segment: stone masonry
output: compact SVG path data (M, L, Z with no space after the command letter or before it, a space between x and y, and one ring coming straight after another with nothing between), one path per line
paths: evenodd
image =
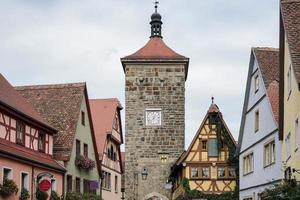
M125 187L126 199L131 200L141 200L151 198L151 194L155 194L162 199L170 198L170 192L164 188L167 182L171 166L184 150L185 126L185 79L186 73L184 64L169 61L162 63L126 63L125 71L126 79L125 95L126 101L126 115L125 119L126 125L125 129L126 133L125 145ZM161 109L161 126L147 126L145 123L145 113L146 109ZM148 174L146 181L142 179L142 172L145 168Z

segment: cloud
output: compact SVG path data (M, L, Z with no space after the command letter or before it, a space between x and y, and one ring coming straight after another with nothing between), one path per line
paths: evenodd
M39 1L35 0L25 1L0 1L0 70L13 84L18 85L87 81L90 97L95 98L118 97L124 106L124 75L119 58L132 53L141 47L147 42L150 32L149 20L153 10L152 1L128 0L119 0L107 1L99 0L77 1ZM237 139L242 109L250 51L251 46L278 46L278 0L262 1L256 0L250 1L218 0L204 1L192 0L188 1L178 0L176 1L160 1L159 10L163 16L163 36L167 44L175 50L191 59L188 79L186 83L186 145L187 147L198 128L210 104L210 98L213 94L233 135Z

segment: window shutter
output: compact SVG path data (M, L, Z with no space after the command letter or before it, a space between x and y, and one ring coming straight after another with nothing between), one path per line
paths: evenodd
M209 151L208 152L208 156L210 156L217 157L218 155L218 144L217 139L210 139L208 142L208 147Z

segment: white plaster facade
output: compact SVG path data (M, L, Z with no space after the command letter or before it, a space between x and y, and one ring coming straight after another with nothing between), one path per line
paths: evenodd
M269 187L283 178L283 173L281 167L282 162L281 159L281 143L279 140L278 129L278 125L273 113L260 68L253 52L252 52L248 75L244 104L239 140L239 156L240 178L240 199L251 198L256 200L260 199L259 194L264 191L266 187ZM268 166L264 166L264 146L269 142L275 140L275 163ZM243 157L253 152L253 171L245 176L244 174ZM259 130L255 133L255 113L259 110ZM259 81L259 88L257 92L255 92L255 78L258 75Z

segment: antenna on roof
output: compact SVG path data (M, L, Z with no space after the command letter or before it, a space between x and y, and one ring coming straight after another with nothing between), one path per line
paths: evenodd
M158 7L159 1L156 1L154 2L155 6L155 13L157 13L157 9Z

